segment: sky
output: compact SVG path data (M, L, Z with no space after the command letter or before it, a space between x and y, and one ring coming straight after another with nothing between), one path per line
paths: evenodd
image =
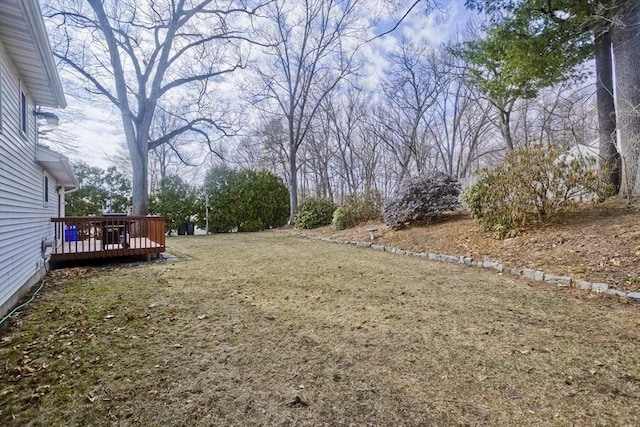
M84 90L78 89L77 84L68 73L62 71L61 75L68 105L66 109L57 111L60 121L58 128L47 134L48 143L75 162L80 161L105 169L110 166L122 166L114 163L114 158L118 152L122 152L125 143L120 116L113 105ZM367 57L369 69L374 73L384 69L385 65L384 57L402 37L408 37L414 40L420 40L435 47L447 41L464 28L468 13L464 7L464 0L438 0L439 8L425 16L424 9L417 7L405 19L395 31L373 41ZM376 29L382 32L391 28L407 9L403 9L398 12L396 17L381 22Z
M80 98L67 92L65 96L68 104L66 108L56 112L60 119L59 127L51 132L50 137L53 143L57 145L57 149L62 152L74 162L81 161L105 169L113 164L111 159L125 141L119 115L111 105L103 100Z

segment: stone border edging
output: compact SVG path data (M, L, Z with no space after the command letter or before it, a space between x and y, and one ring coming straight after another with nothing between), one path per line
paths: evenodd
M561 276L539 270L524 268L509 268L503 264L488 259L476 260L470 257L428 252L416 252L404 250L400 248L359 241L335 239L310 235L302 232L295 232L287 230L275 230L297 237L340 244L347 244L359 247L370 248L374 250L444 262L484 268L496 270L500 273L506 273L526 278L530 280L555 284L560 287L575 287L579 289L607 295L632 302L640 302L640 292L627 292L619 290L606 283L595 283L582 280L577 280L569 276Z

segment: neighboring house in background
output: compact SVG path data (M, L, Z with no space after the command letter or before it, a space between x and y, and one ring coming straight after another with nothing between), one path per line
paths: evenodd
M46 272L50 250L47 246L55 243L54 228L51 222L52 217L64 216L64 192L78 185L67 158L38 144L37 115L51 118L55 115L41 113L40 108L64 108L66 103L52 54L41 11L37 0L0 0L0 316L5 315L33 285L40 281Z

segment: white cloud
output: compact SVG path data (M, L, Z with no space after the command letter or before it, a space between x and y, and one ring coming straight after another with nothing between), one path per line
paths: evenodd
M80 99L67 93L66 97L68 105L66 109L56 112L60 119L60 125L46 136L50 144L74 161L80 161L103 168L112 166L110 159L117 151L124 140L119 114L113 109L111 105L99 100Z

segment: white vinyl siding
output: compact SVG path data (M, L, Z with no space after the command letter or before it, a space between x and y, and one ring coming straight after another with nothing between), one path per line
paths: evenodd
M57 216L57 196L55 192L57 184L54 178L49 175L49 203L44 207L43 183L44 171L35 161L36 129L35 118L32 113L34 106L30 104L26 105L26 135L22 135L21 126L20 90L20 77L9 59L3 46L0 41L0 64L2 88L2 112L3 128L0 134L0 307L4 304L41 269L43 262L41 251L41 243L44 238L53 239L53 228L50 218ZM28 102L29 94L25 93Z
M49 177L46 172L45 172L43 176L43 207L48 207L50 197L49 196L49 192L50 186L49 181Z
M4 87L3 77L5 73L3 69L2 63L0 60L0 132L2 132L3 128L3 105L4 91L3 87Z

